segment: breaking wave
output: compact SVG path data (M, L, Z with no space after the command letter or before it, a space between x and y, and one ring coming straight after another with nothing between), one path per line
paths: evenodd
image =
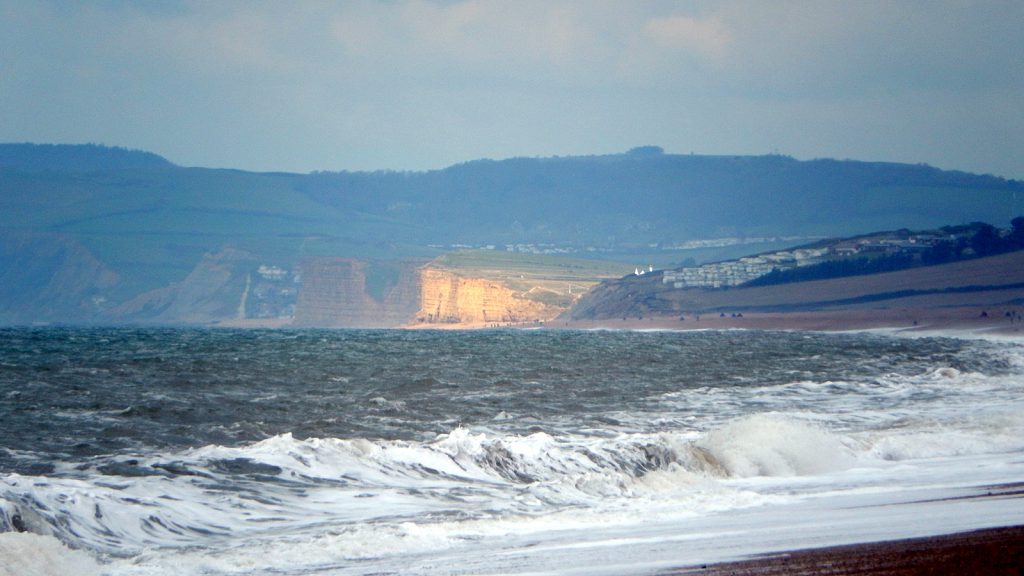
M0 534L0 557L3 561L0 565L0 576L64 576L68 574L75 574L81 576L91 576L100 574L100 565L85 552L72 550L54 538L31 533L6 532Z
M8 476L0 480L0 532L25 532L54 537L70 546L117 556L131 556L153 547L183 548L240 538L257 539L317 532L329 526L334 534L372 530L379 539L410 522L420 526L437 522L466 529L473 522L534 518L569 511L657 510L671 504L677 514L689 514L762 503L764 499L729 485L730 478L813 475L839 471L874 461L934 455L946 439L911 434L873 438L834 434L815 422L769 412L742 417L704 433L623 434L613 438L577 436L556 437L542 432L521 436L456 429L429 442L318 438L300 440L287 433L245 447L212 446L150 457L108 459L61 469L56 477ZM981 446L979 435L960 447L973 450L1002 449L998 443ZM1021 420L1003 423L1020 430ZM398 538L407 544L423 538Z
M411 378L398 389L339 376L341 365L309 377L304 397L282 378L281 386L232 385L229 396L196 396L193 390L173 401L146 396L150 411L111 402L99 411L83 398L83 412L74 411L77 436L91 438L94 429L116 439L138 431L139 442L68 451L68 431L37 446L28 441L41 434L28 419L18 429L27 440L0 451L9 472L0 476L0 557L34 558L30 566L0 565L0 574L100 573L113 574L335 572L348 563L373 559L375 572L403 572L399 557L551 531L683 521L721 511L800 501L826 494L935 486L962 477L980 454L997 463L1024 452L1024 412L1021 401L1024 348L1015 345L845 338L841 343L854 348L849 358L831 359L822 337L790 336L791 356L778 361L778 349L757 352L749 335L735 335L731 359L751 357L750 363L717 361L701 341L657 340L665 349L638 363L628 385L596 368L582 376L543 359L522 372L517 364L484 374L475 387L462 384L466 377ZM257 431L285 405L292 410L281 422L298 422L311 405L325 422L361 419L350 427L312 433L300 424L267 429L262 441L234 440L231 409L250 410L237 427ZM211 419L194 408L209 405L222 410L208 436L187 436L188 443L170 444L180 428ZM651 353L628 338L621 346L624 358ZM697 360L673 363L699 344ZM171 382L156 392L173 397L177 384ZM547 349L553 359L567 347ZM20 387L7 396L21 402ZM408 424L421 411L429 416ZM148 431L155 421L160 436Z

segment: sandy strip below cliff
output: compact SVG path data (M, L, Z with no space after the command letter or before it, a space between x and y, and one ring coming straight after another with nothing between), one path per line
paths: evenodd
M837 310L797 312L724 314L669 316L651 316L643 318L562 321L558 320L547 323L544 327L570 329L677 330L709 330L732 329L777 330L844 331L880 329L892 329L910 331L951 331L1024 336L1023 308L1019 306L990 307L914 308ZM1007 318L1006 313L1017 312L1016 319Z

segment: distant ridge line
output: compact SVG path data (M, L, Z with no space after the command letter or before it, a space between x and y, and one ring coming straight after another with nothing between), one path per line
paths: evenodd
M93 144L55 144L5 143L0 145L0 169L17 169L31 171L58 171L91 172L107 170L170 168L177 167L172 162L152 152Z

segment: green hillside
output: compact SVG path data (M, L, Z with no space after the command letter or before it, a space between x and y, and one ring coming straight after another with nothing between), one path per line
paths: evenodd
M490 250L466 250L443 255L432 262L434 266L452 269L475 276L486 277L498 271L505 276L515 276L519 275L568 279L617 278L634 271L624 264L599 260L592 260L545 255L523 254Z
M800 161L786 157L685 156L665 154L655 147L639 153L586 157L479 160L429 172L399 172L284 174L181 167L151 153L98 146L65 146L0 144L0 235L5 247L0 265L9 267L6 294L23 293L41 285L74 294L84 270L107 279L80 293L106 314L140 294L183 282L207 256L229 247L249 256L233 260L231 274L250 274L260 264L293 271L306 256L336 256L378 261L431 258L467 248L488 248L488 259L512 250L518 257L548 256L617 262L666 268L688 261L730 258L803 243L814 237L843 236L883 229L936 227L943 224L985 221L1001 226L1024 211L1022 183L990 176L944 171L927 166L828 160ZM10 298L0 304L21 320L37 316ZM48 318L66 317L40 302L38 311ZM53 257L31 259L23 251L43 249ZM455 261L482 257L463 254L450 257ZM516 268L514 260L490 264ZM579 264L558 264L568 270Z

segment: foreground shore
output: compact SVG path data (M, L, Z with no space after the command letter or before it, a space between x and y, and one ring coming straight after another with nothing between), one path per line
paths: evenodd
M686 568L666 573L665 576L693 575L712 576L832 576L865 575L894 576L943 575L1020 575L1024 570L1024 526L1014 526L931 537L885 542L857 544L776 554L740 561L708 566Z

